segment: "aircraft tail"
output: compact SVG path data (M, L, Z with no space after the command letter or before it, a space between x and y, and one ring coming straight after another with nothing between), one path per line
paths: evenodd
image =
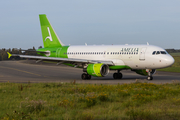
M60 40L52 26L47 18L45 14L43 14L39 15L39 16L41 28L43 41L44 47L44 48L57 47L61 47L65 45L60 41Z

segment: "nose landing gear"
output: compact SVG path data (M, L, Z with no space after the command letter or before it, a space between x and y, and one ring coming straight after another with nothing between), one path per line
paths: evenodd
M153 80L153 77L152 76L148 76L147 79L148 80Z
M148 74L147 80L153 80L152 73L154 73L151 69L147 69L149 70L145 70L149 73Z

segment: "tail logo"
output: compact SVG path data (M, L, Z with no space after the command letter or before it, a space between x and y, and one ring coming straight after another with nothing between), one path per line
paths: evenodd
M48 38L50 41L54 41L52 39L51 33L49 27L47 27L47 29L49 34L50 35L46 37L45 40L45 42Z

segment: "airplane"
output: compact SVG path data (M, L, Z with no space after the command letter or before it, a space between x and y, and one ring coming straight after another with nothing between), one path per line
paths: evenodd
M148 45L127 45L129 44L123 45L90 45L84 44L86 45L67 46L62 43L52 26L47 18L45 14L40 14L39 16L42 34L44 48L41 48L36 51L40 56L22 55L12 54L14 56L18 56L22 58L28 58L37 60L37 62L42 61L56 61L57 65L62 64L68 65L73 67L82 68L83 73L80 77L84 80L88 80L91 79L91 76L98 77L103 77L107 76L110 70L114 70L118 71L114 73L113 76L114 79L122 79L123 75L120 71L129 69L141 75L147 76L147 80L153 80L153 73L154 75L157 69L163 68L171 66L174 62L173 57L167 53L165 49L157 46L146 44ZM11 54L7 54L11 57Z

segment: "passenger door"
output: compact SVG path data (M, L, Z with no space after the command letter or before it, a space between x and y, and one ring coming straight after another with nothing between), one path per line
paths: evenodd
M147 48L142 48L140 52L139 59L140 61L144 61L145 59L145 53Z

